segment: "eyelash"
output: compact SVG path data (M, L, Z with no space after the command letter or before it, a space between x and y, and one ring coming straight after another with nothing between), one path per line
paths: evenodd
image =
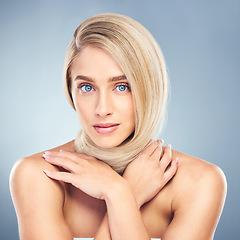
M122 91L119 90L119 92L121 92L130 91L130 87L128 83L120 83L116 85L115 89L117 89L117 88L122 86L126 87L126 90Z
M92 86L89 84L88 84L82 83L84 84L80 84L78 87L79 89L85 93L92 92L90 91L85 91L81 88L86 87L91 87L93 90L93 86Z
M83 93L87 93L91 92L94 88L92 85L84 83L80 84L78 87ZM115 87L114 89L118 89L117 88L122 86L126 87L126 89L122 91L120 90L117 91L120 92L130 91L130 87L128 83L118 83ZM84 87L91 87L91 90L87 91L84 91L82 88Z

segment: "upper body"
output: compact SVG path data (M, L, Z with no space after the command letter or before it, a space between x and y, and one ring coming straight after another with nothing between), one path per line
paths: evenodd
M46 168L52 170L56 168L44 160L42 156L43 153L39 153L32 156L24 158L16 164L12 174L12 178L11 182L14 202L18 216L21 239L72 239L69 237L94 237L99 227L106 212L106 206L105 201L94 198L68 183L53 181L47 178L43 172ZM178 169L173 179L151 200L141 207L141 215L147 231L152 238L173 239L196 239L212 239L219 218L223 207L226 192L225 179L221 170L217 167L207 162L176 151L172 151L173 158L179 157ZM57 151L62 150L74 152L74 148L73 141L50 151Z
M20 240L45 239L69 240L75 237L93 237L106 240L131 239L145 240L151 237L165 239L212 239L223 207L226 193L226 182L222 171L217 167L207 162L173 150L170 145L164 147L162 141L151 140L158 123L164 116L167 94L166 67L160 50L148 32L138 23L124 16L108 14L91 18L77 28L66 55L64 71L66 90L70 102L77 113L82 130L75 140L53 149L21 159L15 165L12 171L10 181L11 192L19 223Z

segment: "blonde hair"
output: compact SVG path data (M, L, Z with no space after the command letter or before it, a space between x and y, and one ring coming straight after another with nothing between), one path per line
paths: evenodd
M70 68L75 58L82 49L87 46L93 46L98 47L108 52L116 60L129 81L131 88L135 112L135 129L131 137L118 146L110 149L104 149L97 146L82 129L75 140L75 145L76 151L92 156L107 163L116 171L121 174L129 163L148 145L152 138L158 126L160 132L164 120L168 90L168 81L165 61L162 53L157 43L148 30L138 22L126 16L118 14L99 14L88 19L81 23L76 30L67 50L65 59L63 72L65 92L71 105L75 109L71 93L71 83Z

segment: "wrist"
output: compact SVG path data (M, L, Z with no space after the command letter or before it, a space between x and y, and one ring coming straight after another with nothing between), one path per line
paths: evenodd
M141 189L134 188L131 186L130 185L133 194L137 203L137 205L139 208L140 209L145 203L146 202L142 191L139 190Z
M135 196L136 201L137 203L137 207L138 205L139 209L144 205L145 202L142 197L141 199L141 196Z
M131 188L128 183L125 179L121 177L121 178L119 181L113 182L106 192L104 200L106 201L106 204L114 204L120 201L127 196L132 195L133 197L133 194Z

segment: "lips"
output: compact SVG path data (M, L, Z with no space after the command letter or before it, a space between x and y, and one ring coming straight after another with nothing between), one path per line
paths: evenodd
M112 123L99 123L92 126L94 127L94 128L97 133L102 134L109 134L117 130L120 124Z

